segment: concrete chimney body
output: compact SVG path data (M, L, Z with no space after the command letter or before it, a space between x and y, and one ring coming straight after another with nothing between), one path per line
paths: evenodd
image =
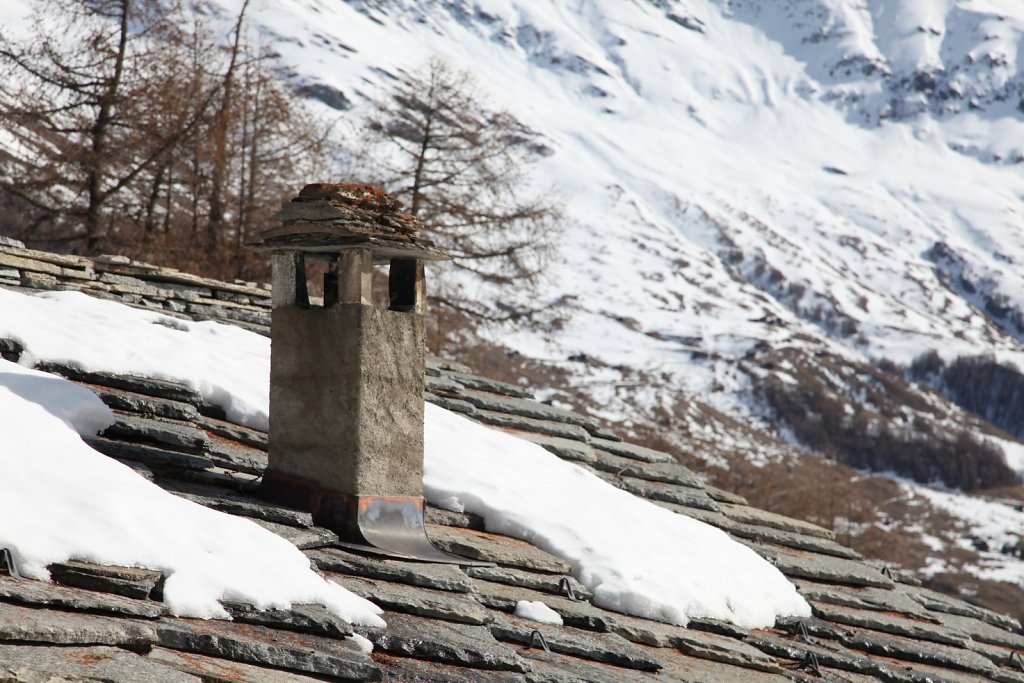
M250 246L272 252L273 289L269 461L259 492L268 499L312 512L315 522L336 532L344 543L397 555L442 562L467 562L435 549L426 537L423 516L423 444L425 350L424 327L425 296L424 261L446 259L448 255L417 235L418 220L399 211L400 203L376 188L355 183L306 186L296 199L284 204L278 216L283 225L264 232L262 242ZM374 265L389 265L389 307L385 310L374 305L371 289ZM307 293L307 266L315 260L325 264L323 305L313 305Z

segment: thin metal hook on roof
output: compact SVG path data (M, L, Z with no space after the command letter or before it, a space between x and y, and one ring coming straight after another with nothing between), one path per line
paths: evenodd
M815 674L820 677L824 677L821 671L818 660L815 653L809 651L806 652L800 668L808 668Z
M13 579L20 579L22 578L18 571L11 551L7 548L0 548L0 564Z
M811 639L808 631L804 622L798 622L800 634L805 643L811 644Z
M530 637L529 647L534 647L536 640L539 639L540 644L545 652L551 653L551 651L542 633L538 630L532 630Z
M559 590L563 593L572 601L583 601L584 598L577 596L573 589L568 577L561 577L559 581Z
M1009 665L1012 666L1015 662L1019 668L1024 672L1024 658L1018 650L1014 650L1009 657Z
M895 576L890 566L886 564L882 566L881 573L887 578L894 581L896 580Z

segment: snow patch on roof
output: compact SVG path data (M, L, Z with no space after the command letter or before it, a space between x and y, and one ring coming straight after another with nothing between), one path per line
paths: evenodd
M287 608L293 604L320 603L350 622L383 626L378 607L310 571L309 559L290 543L250 521L212 510L166 492L129 468L89 448L78 434L91 435L114 422L111 412L93 393L61 378L0 360L0 498L6 511L0 530L0 547L11 548L21 573L30 578L48 580L47 565L74 559L104 564L155 569L165 572L164 601L173 614L201 618L228 617L220 600L246 601L260 608Z

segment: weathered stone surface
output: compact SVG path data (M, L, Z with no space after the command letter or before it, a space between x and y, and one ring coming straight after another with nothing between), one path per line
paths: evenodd
M685 631L684 627L616 613L612 632L625 638L631 642L648 646L661 648L674 647L680 632Z
M965 634L976 641L987 643L1024 651L1024 636L1017 632L1007 630L982 621L976 618L950 614L942 614L941 619L942 624Z
M463 372L447 370L443 372L440 376L447 379L455 381L464 386L482 391L509 396L515 398L532 399L534 394L527 388Z
M410 587L403 584L390 583L364 578L334 576L335 580L353 593L373 601L387 610L465 624L482 625L493 621L493 613L483 607L474 597L463 594L420 587Z
M644 480L626 476L618 476L604 472L599 472L598 476L615 486L641 497L654 501L671 503L676 505L707 510L714 512L719 510L718 504L709 497L702 489Z
M196 392L180 384L155 379L102 372L89 372L65 365L50 363L40 363L37 368L63 376L74 381L129 391L134 393L186 403L198 406L204 402L201 396Z
M770 543L783 546L850 559L862 559L862 555L833 541L819 537L805 534L786 531L771 527L736 523L731 526L729 530L733 535L746 539Z
M858 627L911 638L959 647L966 647L970 640L967 635L952 628L946 628L933 622L921 621L865 610L824 603L812 603L812 608L816 617L835 623Z
M429 392L425 392L424 397L426 401L451 411L464 414L468 416L475 416L477 412L476 407L469 403L458 399L437 395Z
M750 630L727 622L715 619L698 617L690 620L688 627L692 630L697 630L726 636L737 639L742 639L746 637L750 634Z
M101 681L105 683L200 683L200 678L117 647L98 646L88 647L51 647L16 645L0 645L0 681L7 683L59 683L74 681Z
M624 615L617 615L613 631L633 642L653 647L673 647L691 656L771 673L783 673L776 662L759 650L737 638L661 623Z
M220 436L211 434L203 454L219 466L236 471L259 475L263 474L268 466L268 455L263 451Z
M739 505L748 505L747 500L742 496L716 487L706 483L702 485L706 492L714 501Z
M219 487L180 481L168 481L161 483L164 489L205 506L238 516L243 516L295 527L313 527L312 514L266 502L257 498Z
M67 562L50 564L48 568L53 580L64 585L115 594L130 598L145 599L158 592L163 582L163 573L154 570L93 564L71 560Z
M208 655L267 666L340 678L347 680L380 680L380 671L369 657L350 639L330 639L312 635L267 629L263 627L212 620L208 621L198 620L168 619L160 622L157 630L160 645L167 648Z
M465 389L464 385L448 377L427 373L425 378L427 391L451 398L457 398Z
M314 678L301 674L289 672L188 652L183 652L155 646L145 657L151 661L197 677L205 683L313 683L324 680L318 677Z
M374 557L370 558L336 548L305 551L307 556L322 570L386 581L452 592L467 593L472 591L472 584L469 578L453 565L419 562L411 562Z
M425 521L429 524L437 524L454 527L478 530L484 530L484 522L482 517L473 513L467 512L456 512L437 507L427 504L425 507Z
M19 360L24 349L20 343L13 340L0 338L0 358L13 362L17 362Z
M386 629L355 627L356 632L362 633L373 642L376 650L392 655L447 663L480 669L525 672L529 667L512 649L496 641L486 626L459 625L403 614L385 613Z
M726 663L689 656L681 652L666 649L655 651L656 655L665 667L659 674L657 681L695 683L782 683L789 680L801 681L801 683L811 683L800 677L800 671L787 669L785 675L750 668L735 666Z
M426 364L426 374L434 376L441 376L447 373L455 373L472 374L472 370L466 365L457 361L428 354Z
M504 567L467 567L463 570L471 578L514 586L518 586L556 595L569 597L569 591L578 598L588 601L593 598L593 593L573 577L569 576L557 576L549 574L541 574Z
M149 396L126 391L102 387L92 386L93 390L107 406L117 411L137 413L143 415L190 422L196 422L200 416L198 411L194 405L187 403Z
M865 558L862 563L877 569L894 582L900 584L918 587L922 585L921 579L913 572L903 569L892 563L870 558Z
M900 663L894 662L883 662L835 647L828 647L816 643L788 640L759 632L748 638L747 643L772 656L800 662L807 661L808 655L813 653L819 665L870 676L882 681L913 681L913 677L899 674Z
M589 430L597 428L597 421L588 417L529 399L524 399L472 389L464 389L459 394L459 398L470 403L479 409L497 412L507 413L519 416L541 420L546 420L575 425Z
M271 414L271 473L315 482L319 487L343 494L422 497L423 463L424 319L422 315L385 310L356 303L341 303L327 308L304 309L296 305L278 305L273 314L270 398Z
M678 513L709 524L725 531L730 531L736 523L732 520L719 512L690 507L663 502L658 502L660 506Z
M100 437L86 438L86 443L96 450L111 457L139 462L151 467L170 467L189 470L203 470L214 466L214 461L204 456L183 453L139 444L131 444Z
M513 613L519 600L542 602L561 616L565 625L582 629L600 632L612 631L616 620L616 616L597 608L587 601L573 601L567 598L538 592L521 586L512 586L475 579L474 584L479 601L490 608Z
M675 458L669 454L641 446L632 444L622 441L616 441L599 438L592 438L591 443L594 448L605 451L612 454L631 459L651 463L676 463Z
M209 444L209 439L203 431L186 424L144 417L130 413L114 411L117 422L102 433L108 438L117 437L133 441L163 445L193 453L201 453Z
M220 487L241 492L250 492L257 489L261 479L256 475L235 471L214 466L200 470L177 470L173 472L174 478L185 481Z
M788 576L809 579L822 582L883 588L892 588L895 584L879 571L858 561L824 555L816 555L775 547L768 549L761 547L752 546L757 551L772 561L778 569Z
M590 436L586 429L577 426L546 420L542 420L486 410L478 409L473 418L486 424L516 431L531 432L585 442L589 441Z
M570 564L531 545L520 540L473 530L428 525L428 536L442 550L474 559L489 561L502 565L563 575L571 573L572 569Z
M976 606L950 596L941 594L933 590L920 587L902 586L901 591L927 609L937 612L975 618L995 626L1012 631L1021 631L1021 624L1018 619Z
M588 464L595 465L596 457L595 451L586 443L575 440L552 436L527 432L516 432L517 436L542 446L547 450L564 459Z
M59 266L32 258L27 258L21 255L16 255L7 250L0 252L0 265L6 266L21 271L30 271L40 273L46 273L52 275L61 275L61 269Z
M799 580L794 582L800 594L808 600L868 610L899 613L939 623L938 615L928 610L908 596L899 586L892 590L864 587L831 586Z
M531 643L534 631L540 631L552 651L619 666L626 668L653 671L660 669L662 665L656 658L618 635L611 633L595 633L573 629L555 627L526 620L509 615L495 621L490 627L495 639L527 645Z
M609 473L654 482L679 485L692 488L706 489L706 484L694 473L684 466L674 462L642 462L603 451L597 450L594 457L593 468Z
M289 610L269 609L260 609L250 604L233 601L222 601L222 605L236 622L251 624L333 638L344 638L352 635L352 628L348 622L332 613L323 606L315 604L293 604Z
M333 545L339 541L338 536L333 532L321 527L300 528L263 519L253 518L253 522L287 540L300 549L305 550Z
M521 656L529 661L532 670L526 674L525 679L528 683L663 683L667 680L675 681L646 671L635 670L583 659L562 653L544 651L538 643L532 648L522 647L516 649Z
M143 618L157 618L163 613L162 606L158 603L133 599L90 590L85 590L38 581L24 579L16 580L4 575L0 575L0 601L17 603L37 607L43 607L79 611L96 612Z
M85 645L89 644L108 645L137 649L147 646L156 640L157 634L153 624L139 620L32 608L6 603L0 603L0 641L68 645Z
M748 506L724 504L719 505L721 511L727 516L737 522L758 526L765 526L787 531L833 540L835 536L834 532L809 522L794 519Z
M226 438L265 452L268 447L268 438L265 432L234 424L227 421L204 415L197 419L197 424L213 434Z
M843 642L846 647L863 651L875 655L966 671L975 674L991 677L997 668L987 657L967 649L950 647L930 642L919 642L895 636L886 636L873 634L855 629Z
M373 655L375 662L380 666L386 681L425 683L523 683L523 674L511 671L486 670L413 659L406 657L388 655L377 652Z

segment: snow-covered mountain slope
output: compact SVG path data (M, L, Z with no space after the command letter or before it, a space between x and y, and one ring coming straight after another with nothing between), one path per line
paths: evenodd
M1012 0L943 2L816 0L783 2L494 0L347 2L291 0L254 5L253 24L303 79L337 89L356 105L346 116L358 117L364 101L436 53L477 73L497 104L507 108L545 136L553 153L537 166L537 186L553 185L562 195L570 218L563 227L561 259L552 265L546 292L555 329L546 334L502 332L502 341L531 356L560 361L581 354L602 364L640 369L734 414L746 414L746 378L734 362L760 345L822 348L858 360L888 358L904 364L928 348L949 357L992 351L1000 360L1024 363L1024 173L1023 58L1016 49L1024 30L1024 8ZM617 378L595 368L593 392ZM480 297L519 296L479 286ZM237 2L218 0L226 18Z

